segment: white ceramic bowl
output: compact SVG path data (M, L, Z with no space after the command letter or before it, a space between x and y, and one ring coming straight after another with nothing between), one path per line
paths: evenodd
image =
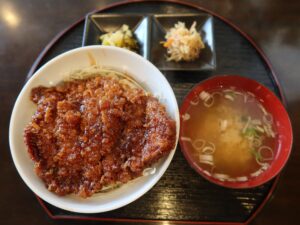
M140 197L153 187L157 183L168 167L172 159L175 152L176 146L167 157L160 161L156 166L156 170L155 174L138 178L113 190L106 193L98 193L87 199L82 199L76 196L72 195L61 197L47 190L43 182L35 173L33 167L33 163L28 154L23 139L23 131L25 127L29 122L36 108L36 107L30 100L30 93L32 88L40 85L49 86L56 84L64 79L63 74L66 74L73 70L84 68L90 65L89 54L93 55L99 65L107 66L130 75L139 83L143 85L146 89L155 95L159 95L169 114L176 122L176 143L177 143L179 132L179 117L178 106L173 91L168 82L158 69L148 61L137 54L130 51L115 47L97 46L91 46L74 49L56 57L40 68L30 79L23 88L16 101L12 114L10 123L9 138L11 153L16 167L20 175L29 188L37 195L47 202L57 207L70 211L84 213L95 213L109 211L127 205Z

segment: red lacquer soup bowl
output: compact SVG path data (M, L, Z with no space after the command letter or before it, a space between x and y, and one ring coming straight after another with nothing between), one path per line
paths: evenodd
M213 183L226 187L233 188L252 188L263 184L275 177L283 168L287 161L290 155L292 145L293 137L291 123L288 114L285 109L280 100L276 97L274 93L258 82L251 79L236 75L218 75L220 76L215 76L204 81L195 86L190 93L186 96L180 109L181 120L180 135L179 139L182 152L192 168L202 176ZM192 156L191 150L191 143L185 140L186 138L186 130L189 129L187 125L185 125L186 117L189 107L195 107L195 104L192 104L202 91L208 92L213 90L231 88L233 87L237 90L247 93L253 93L256 99L273 117L274 124L273 125L276 131L275 140L275 146L273 159L269 164L268 168L265 168L258 176L250 176L245 179L221 179L208 172L199 165L196 158Z

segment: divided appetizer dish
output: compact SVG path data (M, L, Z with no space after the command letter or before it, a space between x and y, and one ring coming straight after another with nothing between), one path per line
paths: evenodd
M69 51L55 58L43 66L25 85L16 102L12 115L10 127L10 144L14 162L21 176L27 185L41 198L57 207L71 211L86 213L102 212L121 207L135 200L149 190L161 177L170 163L176 148L179 132L179 115L177 103L173 91L164 77L151 63L134 53L120 48L103 46L90 46Z
M161 70L185 70L187 71L192 70L196 71L205 70L212 70L216 68L216 63L214 47L213 20L212 16L205 14L164 14L150 15L146 16L137 14L128 15L108 14L90 14L86 18L83 41L83 46L90 45L111 45L126 48L136 52L149 60Z
M193 71L214 70L216 67L216 63L214 41L213 20L212 16L205 14L165 14L163 15L153 15L151 27L151 40L150 45L151 47L149 60L160 69L166 71Z
M131 15L107 14L92 14L87 16L85 22L85 26L83 36L82 46L97 45L107 45L120 47L124 47L128 49L131 49L145 58L148 58L148 33L149 19L147 16L136 14Z

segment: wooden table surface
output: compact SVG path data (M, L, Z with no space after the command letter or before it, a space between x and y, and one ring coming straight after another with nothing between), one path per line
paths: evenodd
M17 96L23 85L26 75L39 53L56 34L90 11L118 1L114 0L63 0L0 0L0 97L0 108L1 112L0 123L1 128L0 139L1 152L0 159L0 191L2 195L0 199L0 224L71 224L100 224L100 222L66 221L57 221L51 220L37 202L35 196L26 186L16 171L10 154L8 140L8 127L12 108ZM262 49L270 60L282 86L288 102L288 111L292 121L294 133L294 142L292 155L284 170L273 198L259 214L251 224L300 224L297 220L300 214L300 173L300 155L299 151L300 145L300 43L300 1L294 0L253 0L249 1L231 0L196 0L191 1L217 13L230 20L251 36Z

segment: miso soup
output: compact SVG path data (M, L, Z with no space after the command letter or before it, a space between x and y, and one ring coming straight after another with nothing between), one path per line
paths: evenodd
M203 91L192 100L189 107L184 115L182 115L182 129L184 134L180 141L187 142L188 150L206 174L220 180L235 181L245 181L252 177L258 176L269 167L274 157L276 144L275 140L276 136L276 132L272 115L267 111L253 93L240 91L233 87L228 89L220 89L209 91Z

